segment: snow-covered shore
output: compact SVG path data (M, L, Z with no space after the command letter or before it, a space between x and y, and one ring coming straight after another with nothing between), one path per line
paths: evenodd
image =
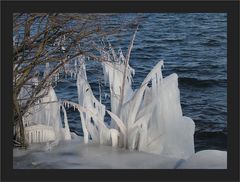
M178 87L178 75L173 73L165 77L161 74L164 66L164 61L160 60L147 75L138 89L133 90L132 85L133 78L135 71L129 64L129 60L131 51L137 30L137 28L129 45L128 53L125 58L120 50L118 56L109 42L109 50L100 49L101 56L109 61L102 62L104 79L105 83L109 84L111 111L106 109L106 107L101 101L101 89L99 89L100 95L99 101L94 95L91 86L88 82L84 56L74 59L74 69L69 69L71 75L75 73L78 97L78 103L66 100L62 101L58 99L56 94L52 86L43 90L46 95L35 103L38 103L29 109L29 114L23 115L23 120L26 142L30 145L27 150L14 149L14 153L13 168L29 168L48 169L46 168L69 169L165 169L190 169L194 168L203 169L226 169L227 165L227 153L222 151L208 150L195 153L194 146L194 140L195 124L193 120L183 114L180 99L180 91ZM81 124L83 132L83 137L79 137L70 132L67 115L65 108L70 106L79 111ZM104 119L107 112L111 118L110 125L107 125ZM46 64L44 75L46 75L51 69L49 64ZM20 94L20 98L25 98L26 93L24 91ZM67 64L65 68L70 67L70 63ZM64 116L61 117L61 109Z
M168 157L160 155L136 151L130 151L123 149L115 148L98 144L84 144L81 138L75 136L75 139L70 141L62 141L51 150L47 151L39 144L33 145L31 149L25 150L14 149L13 154L13 168L16 169L83 169L177 169L226 169L227 167L227 152L212 150L200 151L190 158L186 160Z

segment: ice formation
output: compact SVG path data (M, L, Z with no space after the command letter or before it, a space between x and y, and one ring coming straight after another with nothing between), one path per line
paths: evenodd
M78 99L78 104L70 102L64 102L78 108L80 115L84 136L84 142L88 143L90 138L96 143L111 145L114 147L122 147L131 150L136 150L184 159L188 158L194 154L194 143L193 136L195 128L194 122L190 118L183 116L180 101L180 95L178 87L178 75L172 74L163 79L162 73L163 61L161 60L151 71L144 80L139 89L133 91L132 86L132 77L134 74L134 69L130 67L129 60L131 49L133 45L133 39L125 59L121 51L117 54L109 43L110 52L103 49L100 52L105 61L102 64L105 83L109 83L111 104L111 111L106 111L112 117L110 127L104 123L104 118L106 109L104 105L94 97L92 90L87 80L86 70L84 61L80 60L77 64L79 67L77 77Z
M105 123L104 121L105 111L105 106L98 101L95 97L87 80L87 78L85 64L81 61L79 68L79 71L77 77L78 99L79 103L78 104L71 102L67 101L63 101L64 105L70 105L78 109L78 110L80 114L81 122L83 130L84 138L84 143L89 143L89 139L91 136L92 141L96 143L105 144L111 144L112 146L116 146L117 144L118 133L120 133L115 129L109 129Z
M29 144L34 143L49 142L51 141L56 143L60 140L70 140L71 138L66 112L64 107L59 103L56 95L54 89L50 87L47 95L40 99L39 104L36 105L30 108L28 112L23 116L23 120L25 128L25 133L27 141ZM64 123L65 127L62 126L62 123L60 115L60 109L62 109L64 114Z
M181 158L187 158L193 154L194 154L194 143L193 136L195 128L194 122L189 117L183 117L180 102L180 95L178 87L178 78L176 74L173 74L165 78L163 78L161 69L163 65L163 61L160 61L145 78L139 89L138 89L133 92L131 88L131 79L126 81L127 87L126 91L123 95L124 99L119 114L115 108L108 112L117 125L118 126L114 128L119 130L120 135L119 146L123 146L131 150L136 150L176 157ZM105 77L106 75L110 86L111 100L112 105L118 106L121 95L121 89L119 89L117 93L116 91L120 86L123 79L123 68L121 73L120 71L113 68L117 65L121 68L119 65L124 64L117 60L111 62L111 67L108 61L103 63ZM128 76L130 79L130 72L128 72ZM151 82L151 86L147 85ZM119 75L116 77L113 75Z
M61 140L70 140L71 138L68 122L66 110L58 99L54 90L52 86L47 86L46 88L42 89L40 93L35 97L39 97L34 106L30 107L27 112L23 116L23 121L25 129L25 137L28 144L36 143L49 142L53 145L57 144ZM30 85L33 84L38 85L38 78L35 77L30 80L30 84L28 84L22 88L18 97L20 100L20 104L22 105L26 104L26 99L30 97L32 91ZM60 112L62 110L64 117L63 121L65 126L63 128ZM49 66L47 63L45 71L44 76L49 72Z
M103 59L108 61L102 62L105 84L109 83L111 104L111 111L107 111L111 118L111 123L108 127L104 121L106 110L105 105L95 98L87 79L86 68L84 62L84 57L76 58L72 69L70 64L65 64L65 72L77 78L78 103L74 103L69 101L64 101L61 106L52 87L48 91L48 95L41 99L40 104L31 108L33 114L23 118L26 125L26 137L30 143L36 142L57 141L61 139L71 139L70 133L67 120L66 112L63 106L68 106L70 105L79 110L84 137L84 143L89 143L90 138L95 143L110 145L117 147L153 153L176 158L186 159L194 154L194 141L193 137L195 126L191 118L183 116L180 101L180 93L178 87L178 77L175 73L163 78L162 74L163 60L160 60L158 64L154 67L146 77L138 89L132 90L132 77L134 74L134 69L130 67L129 63L130 55L136 33L135 32L127 53L126 58L120 49L119 56L109 43L109 50L101 49L100 52ZM61 126L60 108L63 108L65 128ZM49 72L49 65L46 65L46 72Z

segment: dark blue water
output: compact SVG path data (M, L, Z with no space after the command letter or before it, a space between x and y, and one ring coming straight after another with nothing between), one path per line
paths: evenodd
M227 150L227 18L226 14L200 13L186 13L182 14L170 13L157 13L155 14L120 14L114 15L108 19L105 23L106 28L111 28L123 23L127 20L139 17L140 24L130 59L130 64L135 70L133 87L137 89L147 74L160 59L164 60L165 66L163 70L163 77L173 73L177 73L179 77L179 84L183 114L193 119L196 125L195 138L195 147L196 151L207 149L212 149ZM58 84L57 89L58 96L72 101L77 102L77 89L75 80L70 80ZM96 97L98 97L99 86L98 81L102 79L102 70L99 64L90 62L87 66L88 70L88 78ZM121 47L125 53L133 33L127 29L122 31L119 35L109 37L112 43L117 49ZM69 109L67 112L71 130L81 135L82 131L81 129L79 113ZM102 85L102 92L108 92L107 88ZM103 100L109 109L109 100Z

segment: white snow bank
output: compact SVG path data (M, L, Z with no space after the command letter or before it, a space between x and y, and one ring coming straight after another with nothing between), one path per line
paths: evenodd
M49 151L47 151L43 148L44 144L33 144L30 149L25 150L15 149L13 151L13 168L16 169L177 169L226 169L227 165L227 152L213 150L209 150L198 152L189 159L186 160L159 155L136 151L131 151L124 149L98 144L91 143L84 145L83 138L71 133L72 140L66 141L60 141L58 145L53 148Z
M136 151L131 152L127 150L99 144L92 144L94 143L84 144L82 137L80 140L76 135L73 140L67 141L60 141L58 145L54 147L51 151L44 151L41 146L41 144L38 144L39 147L32 148L28 150L24 150L14 149L13 168L16 169L30 169L34 168L39 169L101 169L164 169L173 169L178 164L179 160L174 158L164 157L163 156Z
M183 162L179 165L178 169L227 169L227 153L226 151L210 150L202 150L204 151L200 151L195 154L190 158Z

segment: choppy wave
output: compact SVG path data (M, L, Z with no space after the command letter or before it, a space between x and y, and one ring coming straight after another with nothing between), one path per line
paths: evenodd
M225 79L217 79L219 80L209 79L205 80L196 78L186 77L179 77L179 84L184 84L194 87L207 87L220 86L225 84L226 86L227 80Z

